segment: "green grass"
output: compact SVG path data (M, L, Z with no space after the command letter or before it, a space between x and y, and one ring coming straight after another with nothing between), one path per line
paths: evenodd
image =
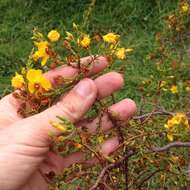
M127 58L124 71L125 82L125 86L117 95L117 101L126 97L134 99L137 103L138 107L144 106L143 112L151 110L153 102L158 101L165 107L170 110L181 110L185 107L187 103L186 99L190 97L184 90L182 83L184 79L189 80L188 71L189 67L188 63L190 59L188 55L184 58L183 62L177 71L171 69L171 64L169 59L161 65L159 70L157 67L156 60L150 60L147 58L150 53L154 51L156 46L155 39L156 32L162 32L165 28L164 18L170 13L175 11L177 6L177 0L172 0L168 1L158 0L97 0L96 4L93 8L86 27L86 31L96 31L103 34L112 31L120 34L124 45L127 47L134 48L134 53ZM32 42L31 38L33 28L36 27L45 34L54 27L60 31L66 27L67 29L71 28L73 21L81 25L84 20L83 16L91 1L89 0L44 0L40 1L36 0L1 0L0 3L0 88L0 94L3 95L9 92L9 84L10 78L18 68L24 65L32 47ZM181 85L179 96L175 96L168 92L162 93L158 96L157 92L157 88L160 80L168 80L167 77L175 74L176 80L170 80L170 84L176 84ZM165 121L157 119L156 123L146 125L149 127L162 127ZM151 189L158 189L159 185L153 180L150 184ZM166 141L164 140L159 143L163 145ZM176 55L172 55L173 60ZM143 81L147 84L142 84Z
M65 27L70 28L73 21L80 24L83 23L83 12L88 6L90 2L89 0L69 0L45 1L29 0L31 1L17 0L1 0L0 5L0 14L1 18L0 23L0 76L5 78L5 84L7 84L7 78L13 74L15 70L25 63L32 46L32 42L30 39L32 35L32 29L37 26L41 31L46 33L53 28L63 29ZM125 0L121 1L117 0L112 1L110 0L102 1L98 0L89 19L87 29L91 31L105 32L112 31L117 32L121 34L125 43L131 47L135 47L135 55L128 69L128 79L142 77L142 72L145 79L153 71L144 67L144 63L142 63L148 53L153 47L153 41L154 33L162 27L161 18L163 16L175 6L175 1L171 3L159 1L141 1ZM132 90L131 98L135 98L134 91L134 86ZM134 82L130 85L133 86ZM1 93L3 89L1 88Z

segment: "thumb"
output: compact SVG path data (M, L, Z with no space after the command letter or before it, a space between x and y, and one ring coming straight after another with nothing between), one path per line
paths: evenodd
M31 176L36 170L44 159L49 149L49 141L48 132L51 131L55 132L57 135L60 133L49 124L50 120L56 121L56 116L62 116L71 121L72 122L76 122L91 106L94 102L96 98L97 93L97 89L95 84L93 80L89 79L85 79L80 82L64 97L55 105L41 113L37 114L33 116L19 121L7 128L0 130L0 143L1 147L0 158L0 181L1 189L19 189Z
M70 121L74 123L78 120L87 112L94 102L96 100L97 90L96 86L93 80L89 79L86 78L81 81L65 96L57 103L48 109L40 113L25 119L21 120L14 124L14 131L17 131L17 137L18 139L22 139L22 141L27 140L26 142L31 141L35 138L36 144L39 140L41 142L43 146L46 145L49 141L48 132L52 132L58 136L61 132L51 126L50 121L55 121L57 120L57 116L61 116Z

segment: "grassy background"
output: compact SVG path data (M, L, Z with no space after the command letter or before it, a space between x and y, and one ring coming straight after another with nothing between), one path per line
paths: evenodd
M184 60L185 68L182 63L179 69L175 71L171 69L168 60L158 68L155 60L147 59L148 55L156 48L155 39L155 34L164 30L165 26L164 17L177 9L177 0L166 1L162 0L97 0L96 4L93 8L86 27L87 31L97 31L103 34L112 31L120 34L123 43L125 47L134 48L134 53L127 59L124 71L124 75L126 83L124 87L118 94L118 100L127 97L134 99L137 103L138 107L144 106L144 112L151 109L151 103L157 100L165 107L170 110L180 110L186 106L186 101L184 102L184 97L189 98L190 96L181 88L178 95L174 95L170 93L161 93L158 98L156 91L160 80L166 80L168 76L175 75L175 80L170 82L180 86L184 79L189 80L188 72L190 59L187 55ZM81 25L84 21L84 12L88 7L91 1L89 0L38 0L0 0L0 89L1 96L9 92L10 82L10 78L19 67L25 63L32 47L32 41L31 39L33 27L38 27L41 32L46 34L53 28L62 31L65 27L69 30L72 26L73 21ZM156 130L163 125L164 121L156 120L154 124L150 123L149 128L154 126ZM157 186L152 185L150 189L158 189L160 181L157 181ZM159 142L161 144L167 142L164 140Z
M154 46L154 36L156 31L162 30L163 23L161 18L176 7L176 1L148 0L113 0L104 0L106 1L97 0L96 5L92 11L87 28L90 31L97 31L104 33L111 31L118 32L122 37L124 45L135 48L134 56L129 59L126 69L126 78L127 82L123 94L132 98L139 102L141 96L138 91L138 83L148 79L152 75L156 77L157 75L153 64L147 64L146 58L147 54L151 51ZM46 33L53 28L57 28L59 30L66 26L67 28L71 27L73 21L80 24L83 23L83 14L90 2L90 0L57 0L53 1L47 0L40 1L36 0L1 0L0 3L0 65L0 91L2 93L9 83L9 78L26 60L32 46L32 42L30 39L32 35L32 29L37 26L42 32Z

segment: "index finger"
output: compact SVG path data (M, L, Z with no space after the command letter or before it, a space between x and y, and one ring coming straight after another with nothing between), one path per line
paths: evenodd
M93 75L98 73L105 69L108 65L108 63L107 58L103 56L99 56L94 59L94 57L93 56L89 56L87 57L81 58L80 61L82 66L88 66L88 64L91 64L88 71L86 72L86 76ZM55 85L55 81L54 80L56 76L60 76L66 79L68 79L73 78L77 76L79 72L79 69L75 67L71 66L64 65L56 68L45 73L45 77L48 79Z
M14 122L15 122L22 119L22 118L17 112L18 109L20 105L20 102L15 99L12 94L10 94L1 99L0 104L0 118L1 122L0 127L1 129L4 125L6 127ZM61 76L66 79L69 79L77 76L79 72L79 69L69 66L63 65L51 70L44 74L47 79L49 79L55 86L55 77L60 76ZM91 75L96 74L103 70L108 66L108 62L106 57L102 56L98 56L93 62L91 66L89 71L87 72L87 76ZM85 65L92 61L92 56L88 56L88 57L81 58L81 62L82 66L83 64Z

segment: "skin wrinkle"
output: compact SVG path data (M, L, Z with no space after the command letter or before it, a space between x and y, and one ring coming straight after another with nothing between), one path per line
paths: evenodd
M54 109L59 110L57 109L62 110L63 114L61 115L63 115L69 119L69 120L73 122L77 121L77 119L81 116L79 115L81 111L79 113L75 106L76 104L78 108L79 106L80 108L79 104L80 106L80 101L74 100L71 102L69 102L65 103L65 104L60 102L58 102L55 106L56 108ZM64 104L64 108L63 105L63 104Z
M49 80L55 84L53 78L56 76L64 76L64 78L68 79L76 77L78 73L78 69L74 68L70 66L60 66L48 72L45 75ZM105 57L100 56L99 58L94 61L94 63L92 67L87 75L88 76L95 74L103 70L103 69L107 67L108 63ZM85 57L80 59L82 64L86 64L90 62L88 61L91 61L91 57Z
M65 79L69 79L74 78L77 76L78 72L77 70L71 67L65 66L61 66L57 68L46 73L45 76L48 79L52 82L55 87L55 83L54 78L57 76L64 76Z
M15 144L13 147L14 153L23 155L27 153L27 156L35 157L37 156L44 155L42 156L46 155L49 149L49 147L48 146L44 147L46 146L42 147L36 146L35 147L31 145L21 144Z

